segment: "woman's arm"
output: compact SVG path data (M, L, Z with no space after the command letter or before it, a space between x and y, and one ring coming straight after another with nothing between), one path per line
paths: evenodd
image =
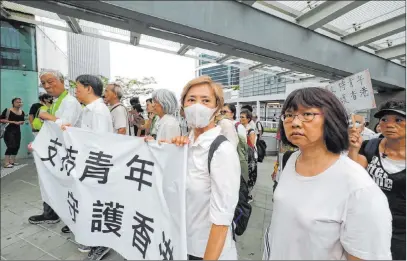
M368 163L366 157L360 154L359 153L360 150L362 146L363 140L358 129L354 128L349 130L349 146L348 157L354 161L360 164L362 167L367 168Z
M359 258L351 255L349 254L347 254L347 260L363 260Z
M254 131L251 131L250 135L249 136L250 141L253 146L257 145L256 144L256 135Z
M205 252L204 257L205 260L217 260L221 256L228 234L233 232L228 229L231 229L236 206L238 202L240 185L240 162L236 148L233 144L228 141L224 141L218 148L214 154L211 163L211 174L210 172L211 184L210 205L209 220L212 224ZM234 242L230 242L229 244L234 244Z
M226 238L229 227L230 226L212 224L208 241L205 253L203 259L206 260L218 260L222 252Z

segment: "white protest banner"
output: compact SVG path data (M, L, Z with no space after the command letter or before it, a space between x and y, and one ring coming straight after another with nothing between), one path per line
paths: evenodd
M359 110L364 110L369 109L376 108L376 105L369 71L367 70L361 72L342 79L331 84L326 87L329 90L338 98L350 114Z
M75 242L89 246L100 246L111 247L127 259L138 260L183 260L187 259L186 240L185 207L186 148L181 148L168 144L146 143L142 138L106 133L101 134L76 128L69 128L64 132L54 123L46 122L32 145L43 199L53 208L75 235Z

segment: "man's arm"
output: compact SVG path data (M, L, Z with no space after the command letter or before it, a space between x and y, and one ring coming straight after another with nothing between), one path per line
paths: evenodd
M43 119L41 120L46 120L56 122L57 118L49 113L44 111L41 111L39 114L39 118ZM30 116L31 118L31 115Z
M63 123L64 125L69 124L75 126L82 113L82 108L79 102L75 99L70 99L66 101L63 101L63 104L61 104L60 110L63 110L59 117L54 122L61 126ZM68 97L64 98L67 99Z
M29 118L29 122L32 129L34 129L33 124L32 126L32 122L34 118L35 117L31 114L30 113L28 120Z
M122 106L117 107L112 113L114 119L113 124L114 125L114 129L116 129L118 134L122 134L125 135L127 130L128 120L127 112L125 108Z

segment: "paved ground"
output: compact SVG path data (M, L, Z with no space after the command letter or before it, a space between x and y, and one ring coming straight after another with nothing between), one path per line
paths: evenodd
M30 225L27 220L30 215L42 213L42 203L35 166L32 160L24 160L19 167L12 170L6 169L1 169L1 260L83 260L87 255L79 252L75 244L70 237L60 232L64 222L51 225ZM260 260L262 256L263 246L263 238L264 232L270 221L272 210L272 181L270 176L272 171L272 165L275 159L274 157L267 157L264 163L260 163L258 167L258 178L254 193L253 209L248 229L243 236L237 238L237 243L239 259L246 260ZM123 260L123 258L112 250L106 257L107 260Z

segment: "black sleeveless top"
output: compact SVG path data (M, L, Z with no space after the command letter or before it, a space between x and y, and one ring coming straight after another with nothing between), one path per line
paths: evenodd
M368 164L367 171L376 183L382 190L388 199L390 209L392 214L393 220L393 237L400 237L401 240L405 240L406 228L406 169L396 173L391 174L386 171L383 167L379 151L379 146L376 146L374 153L370 152L371 156L371 159L369 159L368 155L364 155L368 160ZM360 154L367 154L365 150L365 153Z

